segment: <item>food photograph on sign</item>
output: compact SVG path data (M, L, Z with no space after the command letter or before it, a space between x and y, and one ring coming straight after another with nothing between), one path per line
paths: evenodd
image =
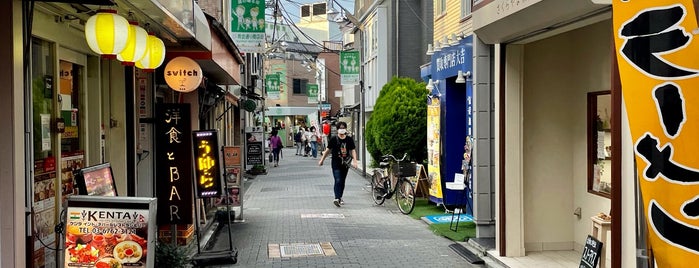
M240 167L234 167L232 168L226 168L226 180L228 184L228 185L233 186L239 185L240 181Z
M148 252L147 244L148 240L148 210L92 208L69 207L67 211L65 267L90 267L103 268L126 267L146 267L146 256Z

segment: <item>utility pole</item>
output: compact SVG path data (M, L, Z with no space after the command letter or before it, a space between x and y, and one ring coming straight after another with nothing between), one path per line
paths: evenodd
M365 111L366 113L365 104L365 91L364 82L360 79L360 91L361 95L360 104L361 138L361 144L362 174L365 178L367 174L366 169L366 144L365 139L366 141L365 132L366 134L365 127Z

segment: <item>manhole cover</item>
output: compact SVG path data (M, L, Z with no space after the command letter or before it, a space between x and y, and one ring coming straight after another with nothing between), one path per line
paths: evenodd
M322 256L324 255L320 244L296 244L294 245L280 245L280 249L281 257L297 257L318 256Z
M333 219L338 219L345 218L344 214L322 213L324 214L301 214L301 218L314 218Z
M268 252L269 258L285 258L300 257L323 256L336 256L336 253L331 243L329 242L321 242L323 243L307 244L268 244Z

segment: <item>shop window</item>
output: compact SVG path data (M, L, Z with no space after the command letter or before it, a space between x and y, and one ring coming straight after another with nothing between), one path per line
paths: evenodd
M587 119L587 126L588 146L587 188L589 193L595 194L606 197L611 197L611 185L612 153L613 151L611 139L612 113L611 91L601 91L597 92L588 92Z
M56 201L58 190L64 187L57 181L56 164L56 147L57 123L55 118L56 106L54 101L55 91L55 44L33 37L31 53L31 100L33 135L33 147L34 165L32 185L27 187L28 193L32 198L32 220L31 225L33 229L30 245L37 245L46 244L47 248L56 246L57 235L53 227L56 223L57 216ZM39 246L26 253L31 255L33 260L41 265L52 262L45 253L49 250Z

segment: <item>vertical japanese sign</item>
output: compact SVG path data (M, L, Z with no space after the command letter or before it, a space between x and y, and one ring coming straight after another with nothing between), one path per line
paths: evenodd
M318 85L316 84L307 84L307 89L308 103L318 103L318 91L319 93Z
M265 0L231 0L231 36L234 41L241 52L246 53L265 53Z
M156 131L155 135L156 143L156 194L158 198L157 220L159 225L172 224L189 224L193 223L192 165L192 152L190 104L159 104L156 108Z
M287 73L287 69L285 64L276 64L271 66L271 69L270 73L274 74L278 74L279 87L278 92L279 90L279 99L281 102L285 102L288 100Z
M637 176L643 202L642 206L648 229L647 237L658 267L680 267L699 262L699 204L699 158L695 156L699 147L699 78L699 43L696 39L697 27L696 7L691 0L679 0L633 1L613 0L613 11L615 42L623 95L628 116L635 158L637 165Z
M228 186L239 186L240 182L240 172L242 164L241 155L241 146L230 146L228 147L224 147L223 152L224 163L225 173L225 178Z
M269 74L265 75L265 89L267 94L267 98L273 100L279 100L280 98L280 81L278 72L273 74Z
M433 96L428 100L427 107L427 139L428 161L428 176L430 184L429 192L430 200L438 204L442 202L443 195L442 194L440 163L441 146L440 139L440 112L441 106L439 97Z
M199 198L214 197L220 196L222 192L221 185L221 170L217 132L216 130L207 130L203 131L197 131L193 132L194 149L193 147L195 159L195 178L197 194Z
M359 85L361 64L359 51L340 51L340 60L341 82L342 85Z

